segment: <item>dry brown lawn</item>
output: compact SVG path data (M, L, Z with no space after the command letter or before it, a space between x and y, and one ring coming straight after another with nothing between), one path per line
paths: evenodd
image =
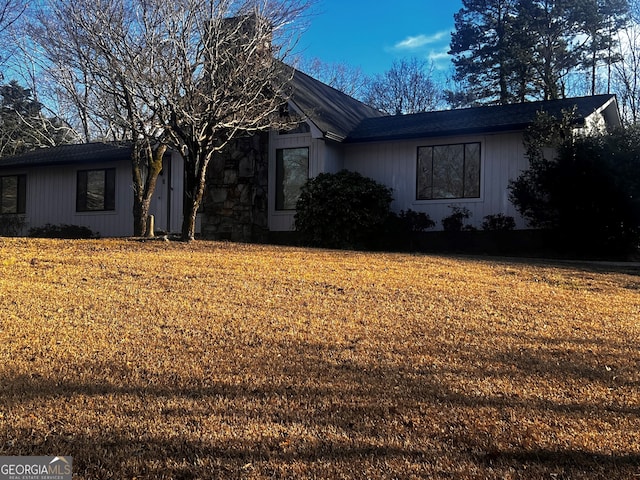
M74 241L0 239L0 455L73 455L75 479L334 478L533 479L640 479L640 272L607 270L590 266L534 263L494 259L327 251L195 241L189 244L122 240Z

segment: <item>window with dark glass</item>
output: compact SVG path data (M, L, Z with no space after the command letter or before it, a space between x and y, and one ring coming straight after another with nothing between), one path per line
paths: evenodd
M77 176L77 186L76 209L79 212L104 211L111 211L115 210L115 169L102 169L78 171Z
M480 190L481 148L480 143L466 143L464 144L457 144L419 147L417 165L417 200L472 198L480 198Z
M302 187L309 178L309 148L305 147L303 148L294 148L280 149L276 150L276 210L294 210Z
M0 214L24 214L26 211L26 175L9 175L9 176L0 176Z

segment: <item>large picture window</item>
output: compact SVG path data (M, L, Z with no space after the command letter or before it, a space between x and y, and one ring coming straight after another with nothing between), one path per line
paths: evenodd
M276 210L294 210L302 187L309 178L309 148L303 148L276 149Z
M103 169L78 171L77 178L77 186L76 209L79 212L106 211L111 211L115 210L115 169Z
M480 196L481 143L466 143L464 144L457 144L419 147L417 165L417 200L443 199L476 198Z
M0 176L0 214L24 214L26 211L26 175L12 175L8 176Z

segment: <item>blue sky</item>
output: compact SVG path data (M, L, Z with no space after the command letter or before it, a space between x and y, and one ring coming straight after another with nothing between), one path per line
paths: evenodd
M341 63L360 68L367 75L383 73L390 68L394 60L403 57L415 57L433 60L440 69L449 69L450 61L447 52L454 23L453 15L462 7L461 0L402 0L388 1L366 0L317 0L306 31L301 38L298 50L305 59L318 58L327 63Z

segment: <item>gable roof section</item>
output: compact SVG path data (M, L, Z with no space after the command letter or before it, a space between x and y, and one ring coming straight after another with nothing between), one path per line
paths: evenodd
M125 160L131 159L131 147L129 144L117 143L110 143L96 142L98 143L74 144L64 145L48 148L43 148L18 155L2 158L0 158L0 168L19 167L26 167L64 165L86 164Z
M292 93L291 100L299 111L321 131L326 138L339 141L343 141L354 128L365 118L375 118L383 116L383 113L297 70L294 70L292 82Z
M365 119L347 136L346 141L352 143L456 135L514 131L526 129L535 119L537 112L544 111L554 116L560 116L563 110L571 110L575 105L578 125L582 125L587 117L597 111L601 111L615 103L615 95L600 95L567 99L492 106L485 106L454 110L430 112L408 115L399 115Z

